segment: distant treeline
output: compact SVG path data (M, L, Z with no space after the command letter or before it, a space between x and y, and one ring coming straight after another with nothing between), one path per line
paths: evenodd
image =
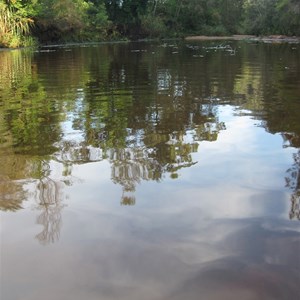
M181 37L187 35L217 35L240 34L268 35L272 34L289 35L300 35L300 0L295 0L0 0L0 47L16 47L42 43L97 41L122 39L155 38L166 38Z

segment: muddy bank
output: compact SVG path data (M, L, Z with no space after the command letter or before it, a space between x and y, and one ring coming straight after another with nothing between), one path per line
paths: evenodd
M230 36L189 36L185 38L186 40L191 41L196 40L194 41L201 40L244 40L259 41L273 43L279 43L283 42L294 43L300 43L300 37L296 37L294 36L292 37L280 35L263 36L245 35L234 35Z

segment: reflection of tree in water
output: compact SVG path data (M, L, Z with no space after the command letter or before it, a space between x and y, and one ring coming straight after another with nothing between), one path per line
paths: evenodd
M84 105L78 105L82 110L77 112L78 118L73 118L73 126L78 130L86 132L83 140L77 142L73 140L63 140L58 144L59 150L55 154L55 159L70 168L74 164L79 164L104 160L109 160L111 167L111 180L123 188L121 201L122 205L134 205L136 200L134 194L137 185L142 181L161 181L167 173L173 179L178 178L180 169L194 165L192 154L197 152L200 140L215 141L220 131L226 129L224 124L217 119L217 106L211 101L197 101L189 105L181 105L180 111L170 103L165 103L171 99L159 96L156 104L152 104L147 107L134 106L127 108L126 100L130 102L133 100L119 95L99 102L101 110L94 108L86 112ZM176 101L190 101L183 95L181 100L179 96ZM90 118L98 113L98 118ZM104 107L104 103L108 103L108 107Z
M121 204L126 205L131 205L135 204L135 198L134 194L136 186L143 180L146 181L152 180L159 181L163 178L163 174L169 172L172 178L177 178L177 170L181 168L193 165L192 159L190 154L193 150L196 151L198 144L188 145L181 145L173 140L174 145L163 144L163 147L157 148L136 147L120 149L109 149L107 153L109 159L111 163L112 173L111 171L112 181L121 185L123 189ZM159 155L160 150L166 157Z
M59 239L60 231L62 223L61 210L63 206L61 202L62 197L61 192L61 187L60 183L55 181L49 177L50 175L50 167L47 161L41 161L41 164L38 166L40 175L38 184L37 185L37 192L36 197L38 201L38 209L42 211L40 215L37 218L37 223L43 226L43 230L35 237L40 241L40 243L45 245L56 241Z
M41 211L41 213L37 218L37 224L43 225L43 229L36 237L42 244L46 244L57 241L59 238L62 222L61 211L64 205L61 203L62 199L62 193L61 191L63 183L55 181L49 177L51 172L49 162L45 160L34 160L29 161L27 157L15 155L7 155L5 163L2 159L2 167L0 177L0 210L5 211L16 211L23 208L22 202L33 196L37 203L37 209ZM33 181L20 178L36 178L33 186L34 192L30 192L33 188L29 188L32 182Z
M290 176L286 177L286 181L287 187L289 187L293 192L291 196L291 201L290 218L293 219L299 219L300 221L300 151L299 151L293 155L294 160L294 164L291 168L287 170L287 174Z
M9 141L0 145L0 210L7 211L16 211L23 208L23 201L25 201L28 195L26 190L24 187L24 179L27 175L27 170L28 164L26 156L14 154L11 150L9 146Z
M24 191L22 183L15 182L10 180L7 178L1 178L0 176L0 210L5 211L16 211L22 208L22 203L26 198L26 192Z
M120 184L123 188L122 201L120 202L124 205L135 205L135 198L134 193L136 185L140 183L141 180L149 180L149 171L152 169L151 162L146 160L146 156L143 149L137 149L126 148L122 149L110 149L106 152L111 163L111 170L112 182Z
M183 168L189 167L197 163L193 161L192 154L197 152L200 140L215 140L219 131L225 128L223 124L216 124L216 119L211 116L210 120L204 118L206 122L196 125L189 130L185 131L174 131L170 133L166 130L162 132L153 131L148 133L139 131L130 130L127 139L127 147L123 148L110 148L105 151L105 156L110 161L112 170L112 181L121 185L123 189L123 193L121 203L124 205L131 205L135 204L135 198L134 194L136 186L143 180L146 181L152 180L157 181L161 181L165 175L169 173L172 179L178 178L178 171Z

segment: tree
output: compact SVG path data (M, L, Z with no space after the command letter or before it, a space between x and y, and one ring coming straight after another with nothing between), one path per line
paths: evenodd
M141 32L142 16L146 14L147 10L148 0L106 0L105 4L109 18L112 22L116 24L118 30L121 34L129 36L135 38L139 36Z
M42 42L51 42L59 40L73 40L77 38L79 32L84 28L85 24L84 20L87 14L87 10L89 7L88 3L83 0L41 0L37 5L38 15L36 19L36 33Z
M112 22L108 20L108 16L105 5L104 0L94 0L89 2L89 7L87 11L86 29L85 32L89 32L91 34L86 34L87 38L93 40L97 39L102 40L100 39L112 38L113 40L115 32L114 31Z
M239 27L240 27L243 14L243 6L244 0L234 0L236 1L228 0L220 0L216 2L217 6L217 10L220 16L220 20L221 24L224 28L226 31L226 33L233 34L237 33L239 31Z
M17 47L27 45L32 41L29 36L30 28L33 23L33 21L28 12L25 5L19 0L0 0L0 46L9 47Z
M277 29L280 33L288 35L300 35L300 2L297 0L279 0L276 6L276 10L278 15L278 18Z

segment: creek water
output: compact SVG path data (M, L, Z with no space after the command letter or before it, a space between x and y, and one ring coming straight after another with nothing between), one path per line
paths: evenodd
M0 51L0 176L1 300L70 299L100 300L234 299L295 300L300 298L300 212L300 44L274 44L238 41L167 41L50 47L37 50Z

